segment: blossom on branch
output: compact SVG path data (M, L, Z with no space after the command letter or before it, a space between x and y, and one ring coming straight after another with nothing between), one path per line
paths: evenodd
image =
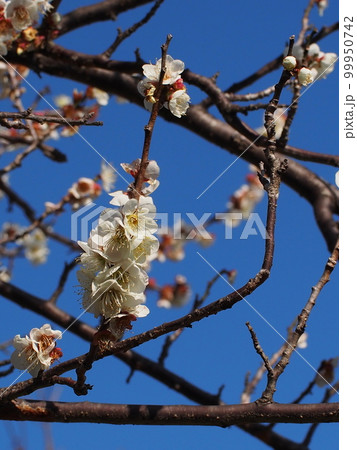
M305 47L300 45L294 46L292 53L297 61L297 73L299 82L304 86L321 78L326 78L334 69L334 65L338 58L336 54L331 52L327 53L321 51L319 45L316 43L311 43L305 50Z
M180 78L180 74L184 71L185 65L181 60L174 60L170 55L166 55L165 66L166 68L162 85L172 85ZM155 65L151 64L144 64L142 67L144 76L152 82L158 82L160 78L161 69L162 63L162 59L160 58Z
M166 58L164 77L162 83L163 92L162 96L163 102L163 106L169 110L176 117L180 118L185 115L189 106L190 98L186 91L186 87L183 82L181 75L185 68L184 63L180 60L175 60L168 54ZM159 100L156 96L156 91L160 78L162 61L160 58L155 65L151 64L143 64L143 73L146 78L142 80L138 83L138 90L141 95L145 97L144 104L145 108L150 111L152 110L152 106Z
M101 317L105 320L104 324L115 339L120 339L126 329L131 329L131 322L140 317L144 317L149 313L149 309L145 306L145 296L144 292L149 280L148 276L145 270L149 258L155 258L154 254L158 251L159 245L158 239L153 235L157 230L157 225L154 219L156 211L152 199L141 195L137 198L132 198L132 184L127 192L119 191L108 194L113 197L110 203L117 208L106 208L99 217L98 224L91 232L87 242L78 241L79 246L84 250L79 259L82 267L77 273L77 277L82 289L82 304L84 309L96 317ZM155 161L149 161L145 174L145 181L154 183L159 174L159 168ZM130 164L122 164L122 167L136 178L140 169L140 159Z
M61 339L62 337L62 332L58 330L52 330L50 324L46 324L39 328L33 328L30 333L23 338L19 335L16 335L13 340L13 346L16 348L11 357L11 362L15 368L22 370L26 370L34 377L36 377L40 371L48 369L53 362L61 357L62 353L61 349L56 347L56 340Z
M314 77L312 71L309 69L305 67L303 67L299 70L298 74L298 78L299 82L302 86L306 86L314 81Z
M21 31L34 24L38 22L39 18L39 5L36 1L30 0L11 0L6 4L5 11L5 18L10 21L15 30Z

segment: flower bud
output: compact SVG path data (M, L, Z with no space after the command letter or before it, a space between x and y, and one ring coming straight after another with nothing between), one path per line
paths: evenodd
M311 70L305 67L301 68L298 74L298 80L301 85L306 86L311 83L312 83L314 79L313 74Z
M295 69L295 68L297 64L296 58L293 56L287 56L283 59L283 63L282 63L285 70L291 71L291 70Z

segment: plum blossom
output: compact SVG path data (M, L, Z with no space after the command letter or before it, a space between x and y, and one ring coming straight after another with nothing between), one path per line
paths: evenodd
M39 21L39 6L38 2L31 0L11 0L6 4L5 11L5 18L10 21L15 30L21 31L34 24Z
M176 117L180 118L184 115L186 114L187 110L189 107L190 98L188 94L187 95L186 90L181 89L174 92L170 97L168 103L168 108L172 114Z
M13 340L13 345L16 349L11 356L11 362L15 368L22 370L26 370L34 377L36 377L40 371L48 369L53 362L62 356L62 351L56 347L56 340L61 339L62 337L62 332L58 330L52 330L50 324L45 324L40 328L33 328L30 333L23 338L19 335L16 335Z
M86 311L94 314L95 318L101 315L106 319L109 319L120 314L135 314L137 306L141 305L145 299L143 291L148 283L147 273L128 259L121 264L105 269L93 278L90 274L82 270L77 273L77 277L84 289L82 301L83 306Z
M140 196L139 200L133 199L129 199L126 203L122 205L121 212L123 219L123 225L126 237L131 241L131 248L134 249L143 241L146 236L150 236L157 231L157 225L154 219L156 209L152 202L152 198ZM110 203L116 205L118 201L118 197L114 197Z
M143 196L148 196L157 189L160 183L158 179L160 172L159 166L156 161L150 160L145 170L144 178L144 182L148 183L148 186L144 187L141 192ZM124 170L135 178L137 177L140 168L141 162L141 158L139 158L130 163L121 163L121 165Z
M97 226L92 230L87 242L77 241L83 252L78 259L82 267L77 273L77 278L80 284L82 292L82 304L84 309L96 317L102 317L107 330L116 339L120 339L126 330L131 328L131 322L140 317L144 317L149 313L149 309L143 304L146 298L144 292L148 283L148 276L145 270L150 259L154 259L160 243L154 234L157 230L157 225L154 219L156 209L151 198L140 195L138 199L132 198L132 189L130 185L128 191L124 192L120 190L109 194L112 198L110 202L115 208L106 208L100 215ZM155 161L150 161L146 169L145 181L155 183L159 174L159 167ZM124 170L136 177L142 160L138 159L129 164L122 164ZM79 189L75 186L73 195Z
M163 94L161 98L164 98L163 106L169 110L175 116L179 118L186 114L186 112L189 106L190 97L186 92L186 88L181 77L181 73L184 71L185 65L181 60L175 60L169 55L166 56L166 68L162 84L163 86ZM143 64L143 73L146 78L142 80L138 83L138 91L144 98L144 107L151 112L153 104L157 103L156 90L160 77L162 59L159 59L155 65L151 64Z
M166 64L165 62L166 69L163 82L163 85L169 85L173 84L180 78L180 74L184 71L185 65L181 60L174 60L170 55L166 55ZM155 65L151 64L144 64L142 68L143 68L143 73L146 78L152 82L158 82L160 77L162 59L160 58Z
M101 249L106 258L112 263L116 263L129 257L130 253L130 243L128 235L125 231L125 227L122 213L120 211L108 209L103 211L99 219L98 225L90 234L91 249L94 251Z

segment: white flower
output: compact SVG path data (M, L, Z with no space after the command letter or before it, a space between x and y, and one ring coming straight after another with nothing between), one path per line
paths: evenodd
M326 78L328 74L330 74L334 69L334 65L336 62L338 58L337 54L333 53L322 53L321 51L322 55L311 65L311 71L316 71L314 77L314 79L322 78Z
M144 237L143 241L132 251L132 255L136 263L142 265L146 263L147 257L156 254L159 248L160 244L157 238L153 235L149 235Z
M33 0L12 0L6 5L5 12L5 18L10 20L13 27L16 31L21 31L34 24L39 20L39 6L37 2Z
M153 106L156 102L155 95L156 90L156 86L152 84L150 80L146 79L139 81L137 88L140 94L145 97L144 101L144 105L145 109L151 112Z
M116 317L120 314L127 314L133 312L138 305L142 304L146 300L143 292L148 282L148 276L142 269L131 261L127 260L121 264L106 269L101 272L94 278L90 276L87 272L81 271L77 271L77 277L82 286L84 291L82 300L83 306L88 312L93 313L95 317L102 315L105 319Z
M128 234L125 230L123 215L118 211L111 209L107 209L102 212L97 227L90 233L90 247L95 251L101 250L102 254L111 262L116 263L124 259L130 258L130 243Z
M188 94L187 95L186 90L176 90L171 96L168 102L168 108L172 114L176 117L180 118L184 115L185 115L187 110L189 107L190 98Z
M121 210L124 219L123 222L126 234L127 234L128 238L132 240L131 247L134 249L143 241L146 236L154 234L157 230L157 225L153 217L155 216L156 210L151 198L139 197L139 201L135 199L131 199L123 205Z
M309 45L307 52L307 58L311 60L314 59L321 57L323 54L320 49L319 45L317 43L313 43Z
M109 203L119 207L123 205L128 201L129 201L129 197L127 192L123 192L122 190L119 190L108 194L113 197L114 197Z
M170 55L166 55L166 69L163 82L164 85L169 85L173 84L180 78L180 74L184 71L185 65L181 60L174 60ZM155 65L151 64L144 64L142 67L144 76L149 80L154 82L158 82L160 77L161 65L161 59L159 59Z
M301 68L298 74L298 79L300 84L304 86L306 86L314 81L314 77L313 72L309 69L305 67Z
M36 377L40 370L47 370L55 360L62 356L62 353L60 349L56 348L56 340L62 338L62 333L58 330L52 330L50 324L45 324L40 329L34 328L31 330L29 336L22 338L18 335L15 336L13 342L15 349L11 357L11 362L15 368L22 370L27 370L32 376Z
M159 165L154 160L150 160L145 170L144 181L150 185L146 186L142 189L141 194L144 196L148 196L157 189L160 183L157 179L160 173ZM135 179L137 176L140 168L141 162L141 158L139 158L130 163L121 163L122 168L128 173L132 175Z
M145 170L144 178L146 182L150 183L154 183L157 178L158 178L160 173L160 169L156 161L150 160ZM130 163L121 163L121 167L128 173L132 175L136 179L141 163L141 158L139 158Z
M284 69L285 69L289 71L293 70L296 67L297 63L296 58L293 56L286 56L283 60L283 64L282 62Z
M100 177L102 181L104 191L109 192L113 189L117 178L117 176L116 172L112 166L112 165L107 164L103 161L101 164L101 170Z
M87 241L92 244L90 247L87 242L77 241L78 245L85 251L81 254L79 258L80 262L83 267L83 270L93 275L105 269L107 265L108 261L105 257L103 251L97 246L94 248L92 243L91 238Z

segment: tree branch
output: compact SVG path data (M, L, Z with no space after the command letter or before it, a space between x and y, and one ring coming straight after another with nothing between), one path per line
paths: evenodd
M204 425L225 427L236 425L254 423L319 423L338 422L338 403L308 404L299 405L273 404L261 406L254 403L242 405L200 406L182 405L127 405L105 404L85 402L70 403L30 400L17 400L0 406L0 420L18 420L52 422L93 423L151 425L189 425L200 426Z

